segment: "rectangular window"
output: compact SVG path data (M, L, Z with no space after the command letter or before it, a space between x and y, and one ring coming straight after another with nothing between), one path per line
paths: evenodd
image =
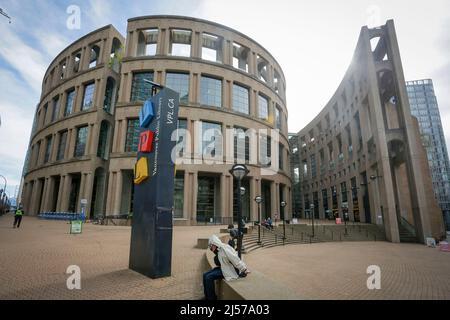
M214 78L203 76L201 78L201 104L209 106L220 107L222 106L222 81Z
M157 48L158 34L158 29L150 29L146 30L143 30L139 32L138 41L137 56L152 56L156 55Z
M74 153L74 157L80 157L84 156L86 147L87 136L88 130L88 126L86 126L78 128L77 133L75 148Z
M247 48L237 43L233 43L233 66L238 69L248 72L248 57L250 50Z
M140 130L139 119L128 119L127 124L127 131L125 147L125 152L136 152L138 151L138 147L140 135Z
M268 136L264 134L261 134L260 137L260 155L259 153L261 166L270 166L271 164L271 137Z
M248 89L238 85L234 84L233 85L233 110L241 113L248 114L249 114L249 91Z
M69 116L72 113L75 99L75 91L73 88L72 90L66 92L67 97L64 114L65 117Z
M188 128L187 127L187 120L185 119L179 119L178 122L177 130L179 130L177 136L177 148L176 152L178 157L181 158L185 155L187 145L186 144L186 132ZM181 130L184 130L184 133L180 133Z
M189 97L189 74L181 73L167 73L166 76L166 87L178 92L180 97L180 102L188 103Z
M46 138L46 145L45 154L44 163L47 163L50 159L51 154L52 140L52 136L50 136Z
M282 128L281 117L281 113L280 109L278 105L276 105L275 112L275 119L276 129L277 129L281 130Z
M204 33L203 32L202 39L202 59L211 61L216 62L222 62L222 45L223 39L219 37L212 35Z
M249 162L249 145L250 141L248 135L246 135L246 133L247 129L243 128L235 127L234 130L234 158L237 162L241 162L243 161L247 163Z
M45 126L46 125L46 121L48 108L48 102L46 105L45 103L43 117L42 126Z
M222 128L221 124L214 123L208 122L202 122L202 152L203 156L210 157L222 156L222 140L221 142L222 134Z
M269 104L268 99L260 95L258 97L258 116L260 119L267 120L268 118L269 108L268 107Z
M59 112L60 106L59 100L59 96L58 96L53 99L53 106L51 122L53 122L58 119Z
M64 159L64 156L66 147L68 131L65 131L60 133L60 137L57 154L56 160L58 161Z
M284 164L284 159L283 155L284 149L283 145L280 142L279 147L279 169L282 170L284 169L283 162Z
M317 168L316 159L316 155L314 154L310 156L311 168L311 174L313 179L316 178L317 174Z
M191 52L191 48L192 32L189 30L172 29L170 36L170 54L174 56L190 57Z
M87 110L94 106L94 98L95 84L93 81L92 83L85 85L84 91L83 102L81 110Z
M131 92L131 102L144 101L148 100L152 95L151 90L152 92L152 85L144 80L153 81L154 77L153 72L143 72L141 73L134 73L133 76Z

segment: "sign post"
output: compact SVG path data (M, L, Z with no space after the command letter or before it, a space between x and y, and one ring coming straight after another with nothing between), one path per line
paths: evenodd
M172 151L177 141L172 141L172 134L177 130L179 103L179 93L152 83L156 87L160 89L159 93L146 101L140 113L140 120L141 132L134 181L135 185L134 204L131 238L129 268L151 278L159 278L171 275L172 240L172 224L174 177L175 165L172 158Z

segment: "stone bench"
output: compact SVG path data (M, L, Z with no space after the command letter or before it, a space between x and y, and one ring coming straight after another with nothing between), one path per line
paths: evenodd
M301 298L291 290L291 289L259 272L253 270L251 266L249 266L251 273L246 278L242 278L232 281L219 280L216 289L217 295L220 300L297 300ZM205 272L215 267L214 258L214 254L208 249L205 254L205 267L208 269ZM227 236L220 236L222 242L226 241Z

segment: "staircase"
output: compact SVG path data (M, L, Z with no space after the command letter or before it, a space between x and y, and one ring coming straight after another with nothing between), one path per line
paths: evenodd
M416 236L414 231L410 228L401 223L398 224L399 230L400 242L405 243L418 243L418 240Z
M261 226L261 244L258 244L258 226L253 226L248 229L248 233L244 235L242 252L246 254L258 249L290 244L308 244L325 242L346 241L386 241L384 231L377 226L372 224L356 225L348 225L346 229L344 225L317 225L314 229L314 237L312 237L312 226L308 225L292 225L286 224L286 237L283 242L283 225L276 226L273 230L269 230Z

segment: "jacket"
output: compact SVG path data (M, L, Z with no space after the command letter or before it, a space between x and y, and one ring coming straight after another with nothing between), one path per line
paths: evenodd
M218 257L223 275L226 281L234 280L240 278L236 272L235 268L239 270L239 272L244 272L247 268L246 264L240 259L236 251L232 247L227 244L222 243L222 241L214 234L209 240L209 245L215 245L218 249L217 257Z

